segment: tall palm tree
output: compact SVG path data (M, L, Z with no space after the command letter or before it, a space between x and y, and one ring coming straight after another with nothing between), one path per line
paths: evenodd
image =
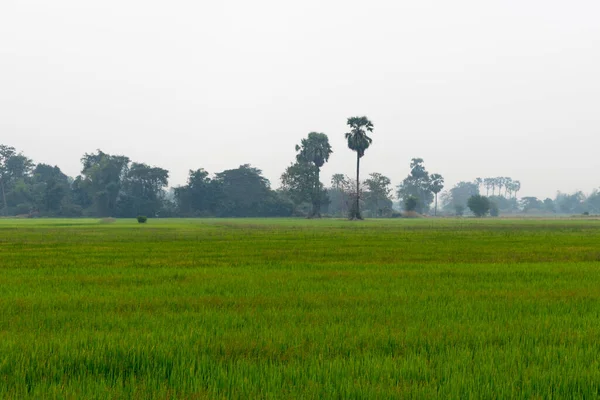
M297 157L297 162L311 164L315 167L316 171L311 194L312 208L310 218L315 217L320 218L321 193L320 168L327 162L332 151L327 134L315 132L310 132L307 138L303 139L300 145L296 145Z
M435 216L437 216L438 200L438 194L444 187L444 178L439 174L432 174L430 177L430 182L429 186L430 190L434 193L435 197Z
M373 124L365 115L361 117L354 117L348 118L347 123L351 128L351 130L345 134L349 148L357 153L356 180L356 196L354 208L351 212L350 219L362 219L359 207L360 185L360 158L363 157L366 150L372 142L372 140L367 134L368 132L372 132L374 127Z

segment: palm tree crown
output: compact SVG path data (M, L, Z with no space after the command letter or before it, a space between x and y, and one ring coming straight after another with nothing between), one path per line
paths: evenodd
M364 117L352 117L348 118L347 123L351 128L351 130L345 134L348 143L348 147L352 150L357 152L359 158L364 156L365 150L369 147L373 140L366 134L373 131L373 124L367 117L363 116Z

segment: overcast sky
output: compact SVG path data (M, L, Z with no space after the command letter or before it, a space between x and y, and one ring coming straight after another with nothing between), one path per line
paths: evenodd
M353 174L356 158L343 141L347 117L366 114L374 123L373 144L362 160L363 176L375 171L388 175L396 186L407 174L411 157L423 157L429 171L443 174L449 187L461 180L492 176L509 176L522 182L521 196L553 197L557 191L591 190L600 184L600 0L407 1L275 0L191 1L109 0L0 0L0 142L17 148L36 161L59 165L69 176L79 174L81 155L98 149L171 170L171 185L185 184L188 170L202 167L212 173L250 163L262 169L274 186L279 186L279 176L294 157L294 146L312 130L328 134L335 151L322 172L326 184L333 173Z

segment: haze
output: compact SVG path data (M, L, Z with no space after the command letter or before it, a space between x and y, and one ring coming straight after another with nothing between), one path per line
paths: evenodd
M17 148L36 161L57 165L72 177L79 173L81 155L98 149L169 169L171 186L185 183L188 170L202 167L213 173L248 162L262 169L274 186L295 155L294 147L310 130L328 134L335 152L323 170L323 183L334 173L353 174L355 153L347 149L343 136L347 116L366 115L375 123L374 142L362 162L362 175L377 171L391 177L395 186L407 175L411 157L423 157L429 171L444 174L447 189L458 181L490 176L509 176L522 182L521 196L553 197L556 191L590 190L599 186L600 104L600 2L596 1L332 1L222 1L218 2L105 0L101 2L1 0L0 7L0 142Z

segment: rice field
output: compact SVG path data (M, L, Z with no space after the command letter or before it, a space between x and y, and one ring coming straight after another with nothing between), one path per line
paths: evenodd
M61 220L5 220L0 220L0 399L245 399L508 398L595 398L600 396L600 221L592 219L570 220L500 220L448 219L344 221L340 220L150 220L142 226L135 221Z

